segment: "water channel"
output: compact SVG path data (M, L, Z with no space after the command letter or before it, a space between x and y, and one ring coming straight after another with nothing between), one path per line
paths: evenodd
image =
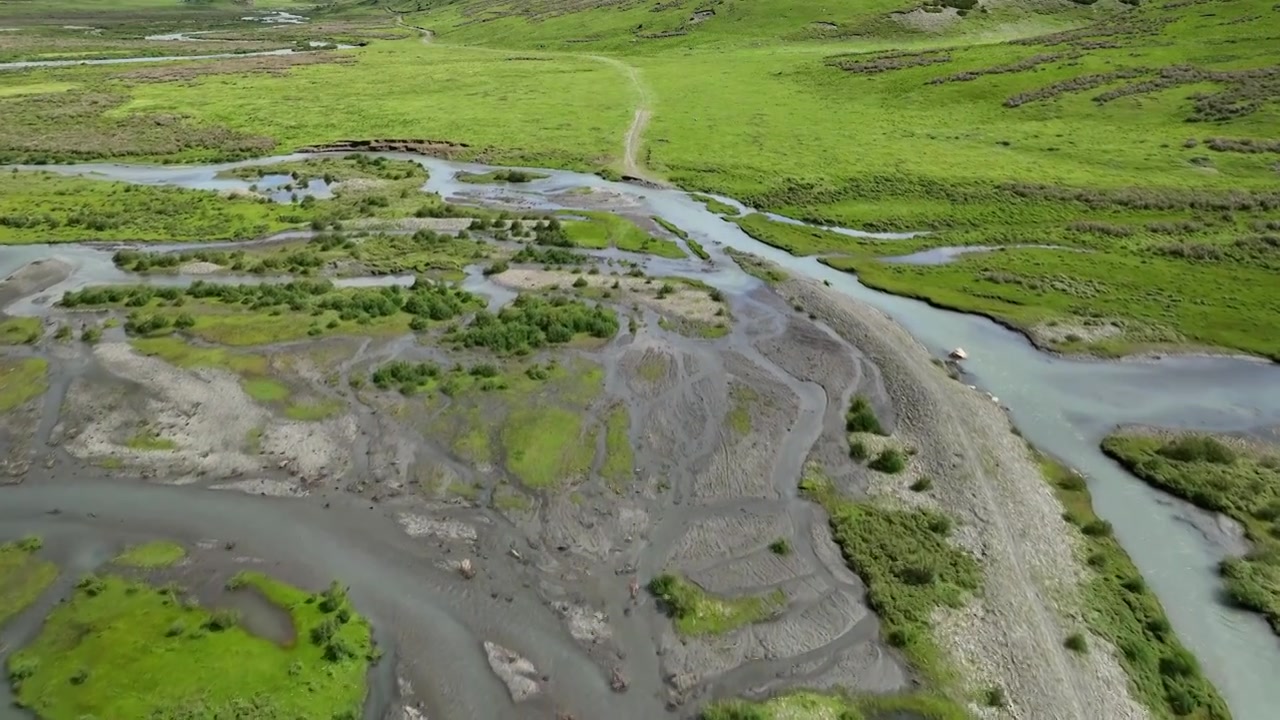
M457 172L485 173L497 168L394 153L378 153L387 157L419 161L431 174L423 189L458 202L498 202L519 208L555 210L574 207L575 192L587 187L638 204L637 211L667 219L707 247L714 257L711 265L651 259L649 271L690 275L727 291L739 291L755 282L725 258L724 247L760 255L792 273L820 280L891 315L925 346L940 355L959 345L967 349L969 381L998 397L1028 441L1071 464L1088 478L1098 513L1113 523L1116 534L1165 605L1173 625L1229 702L1238 720L1268 720L1280 703L1280 642L1260 618L1225 605L1216 569L1227 543L1211 517L1152 489L1127 474L1098 450L1099 440L1116 425L1135 423L1234 432L1264 432L1280 423L1280 366L1244 358L1187 356L1125 361L1082 360L1058 357L1037 351L1024 337L984 318L937 309L921 302L867 289L854 276L762 244L681 191L638 187L584 174L536 168L549 177L520 185L478 185L456 181ZM310 157L296 155L198 167L89 164L22 168L144 184L222 190L249 184L217 177L222 170ZM0 248L0 277L39 257L57 257L77 268L70 280L50 293L89 283L121 280L106 250L84 245L48 245ZM39 302L28 302L10 311L39 313ZM475 289L484 283L478 278L468 278ZM906 235L880 235L887 240Z

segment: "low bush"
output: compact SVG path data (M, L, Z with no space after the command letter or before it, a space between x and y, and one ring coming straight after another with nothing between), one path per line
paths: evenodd
M880 453L873 459L869 465L870 469L889 474L896 474L902 472L906 467L907 460L905 454L899 448L887 448Z

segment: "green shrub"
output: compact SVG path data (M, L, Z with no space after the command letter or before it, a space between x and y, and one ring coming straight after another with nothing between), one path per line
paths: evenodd
M910 489L915 492L925 492L931 489L933 484L930 476L922 476L911 484Z
M770 551L777 555L784 556L791 554L791 547L788 540L785 538L778 538L769 544Z
M869 449L865 442L858 440L852 440L849 444L849 454L851 459L860 462L866 460L869 456Z
M864 432L882 435L886 435L878 418L866 397L860 395L855 397L846 415L846 429L850 432Z
M1088 644L1084 635L1078 632L1068 635L1064 642L1065 647L1077 653L1083 654L1088 652Z
M887 448L880 453L869 465L871 469L888 474L896 474L902 472L906 467L906 456L899 448Z

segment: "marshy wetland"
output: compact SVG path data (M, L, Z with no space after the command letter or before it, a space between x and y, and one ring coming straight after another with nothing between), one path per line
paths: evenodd
M1230 355L1145 355L1119 362L1058 353L1226 349L1275 356L1269 339L1218 321L1245 296L1272 301L1256 274L1269 268L1270 195L1256 181L1254 143L1232 145L1248 188L1075 195L986 176L940 194L954 211L904 201L925 169L909 160L892 183L875 169L894 148L867 154L874 180L800 180L805 140L763 142L750 162L710 141L691 151L691 112L721 116L713 92L677 108L662 94L699 81L662 54L614 48L596 6L474 17L477 7L262 4L248 15L217 0L179 9L149 0L99 14L67 0L64 19L32 21L25 5L0 10L22 37L0 34L0 59L12 62L112 61L110 65L10 67L0 79L0 101L19 121L1 130L0 245L0 655L0 718L174 717L775 719L1174 718L1263 720L1276 703L1275 471L1280 388L1274 364ZM632 42L675 41L699 69L713 68L699 32L734 54L733 74L788 64L791 81L955 71L928 43L966 36L894 18L923 49L885 53L866 33L917 44L878 24L810 23L768 62L733 34L748 26L781 33L789 15L718 6L667 28L666 5ZM1074 53L931 83L942 88L1073 63L1118 44L1150 53L1161 27L1135 22L1106 33L1069 9L1016 31L1052 46L1054 22ZM1194 301L1204 312L1147 313L1196 263L1237 278L1236 295ZM404 71L401 83L356 89L366 125L308 107L325 89L381 67ZM1198 112L1255 119L1271 75L1194 76L1233 87L1240 98L1194 98ZM384 102L441 74L454 114ZM1132 262L1160 270L1112 294L1100 275ZM954 49L954 56L1019 54L1026 40L996 33L1001 42ZM267 87L297 89L288 121L260 104ZM564 17L600 23L561 47ZM471 45L475 24L515 50ZM1174 89L1191 81L1144 68ZM238 116L223 113L234 85ZM1008 109L1055 99L1030 95Z

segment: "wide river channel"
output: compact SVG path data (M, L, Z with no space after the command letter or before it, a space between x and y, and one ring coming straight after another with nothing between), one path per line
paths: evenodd
M970 382L998 397L1029 442L1071 464L1087 477L1098 513L1113 523L1115 532L1166 607L1177 632L1195 652L1239 720L1271 720L1280 706L1280 642L1259 617L1225 605L1216 566L1231 544L1214 519L1135 480L1099 451L1099 441L1114 426L1133 423L1234 432L1262 432L1280 424L1280 367L1265 362L1230 357L1171 357L1126 361L1071 360L1037 351L1024 337L984 318L937 309L921 302L867 289L854 276L764 245L681 191L638 187L585 174L538 169L549 177L516 187L475 185L456 181L457 172L486 172L496 168L385 152L388 157L413 160L427 167L431 177L423 189L460 202L499 202L536 210L572 207L572 190L586 188L608 191L640 204L642 212L669 220L709 248L716 261L707 269L690 270L690 263L651 263L650 272L680 272L734 292L754 282L723 257L725 247L760 255L792 273L828 282L833 288L885 311L939 356L960 345L970 353L964 364ZM220 171L243 165L257 165L308 157L294 155L207 166L158 166L95 164L23 168L144 184L215 190L247 187L248 183L215 177ZM78 268L67 286L112 280L109 256L101 249L73 244L0 248L0 277L40 257L58 257Z

